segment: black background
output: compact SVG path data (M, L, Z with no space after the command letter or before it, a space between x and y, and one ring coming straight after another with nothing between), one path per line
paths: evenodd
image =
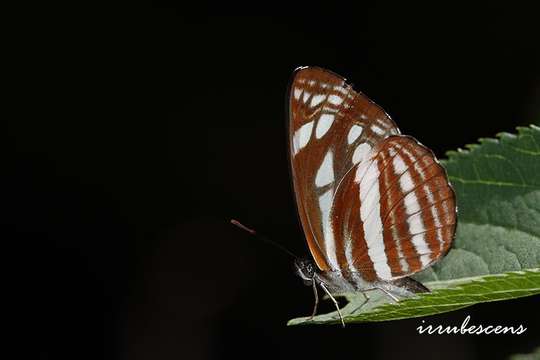
M430 324L459 325L468 313L472 324L519 325L529 327L525 335L439 336L417 335L418 319L346 327L327 326L288 328L285 321L311 312L312 294L293 273L291 260L227 223L230 218L239 219L300 254L307 251L293 201L286 154L285 95L291 73L299 65L319 65L341 74L388 111L405 134L413 135L442 157L445 151L539 120L540 75L537 23L534 10L492 6L487 8L364 4L341 6L312 2L271 11L274 15L244 15L245 5L209 4L185 6L159 2L140 8L58 8L42 14L36 9L12 32L25 40L14 41L17 51L11 53L20 69L12 72L20 79L11 93L24 97L7 129L14 153L6 161L2 200L9 243L17 245L7 256L17 264L9 273L17 286L11 294L19 306L14 308L26 350L41 359L248 359L427 358L506 358L509 354L530 351L540 344L540 322L536 297L483 305L426 319Z

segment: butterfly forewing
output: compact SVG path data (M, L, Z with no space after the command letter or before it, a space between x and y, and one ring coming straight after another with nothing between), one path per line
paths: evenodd
M331 213L338 185L352 169L363 163L374 147L389 136L399 134L399 130L389 116L377 105L362 94L354 91L341 76L320 68L309 67L296 70L290 89L289 106L289 142L294 186L299 213L310 250L320 270L338 270L344 266L343 254L340 249L342 239L336 236ZM346 203L343 211L355 212L354 203ZM359 232L353 236L361 236Z

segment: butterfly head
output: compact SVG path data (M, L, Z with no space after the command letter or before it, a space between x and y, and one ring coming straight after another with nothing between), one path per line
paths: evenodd
M316 265L310 260L306 258L297 258L294 263L297 274L300 276L306 285L311 285L316 272Z

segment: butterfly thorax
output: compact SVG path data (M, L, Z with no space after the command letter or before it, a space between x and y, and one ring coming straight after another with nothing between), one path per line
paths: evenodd
M300 276L306 285L311 285L313 280L318 284L322 283L333 293L339 293L363 291L374 288L374 283L364 280L359 272L354 273L337 270L320 271L314 262L305 258L295 259L295 266L297 274Z
M320 271L316 274L317 280L323 282L332 293L348 293L353 292L366 291L374 288L376 284L368 281L362 278L361 273L357 272L353 272L336 270Z

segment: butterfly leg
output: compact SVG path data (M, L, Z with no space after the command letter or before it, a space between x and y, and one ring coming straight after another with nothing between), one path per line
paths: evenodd
M345 325L343 317L339 308L339 306L336 300L331 294L324 284L324 283L321 282L319 283L321 287L326 293L334 303L335 305L339 316L343 327L345 327Z
M316 314L319 300L318 296L317 287L316 281L313 278L312 283L315 301L313 311L311 316L308 320L312 320Z
M394 301L397 303L398 301L399 303L399 299L395 296L392 294L387 290L382 287L378 287L376 288L382 291Z
M364 297L365 298L363 302L353 310L350 312L351 314L354 313L360 309L368 302L370 298L369 297L366 293L367 292L361 291L361 293Z

